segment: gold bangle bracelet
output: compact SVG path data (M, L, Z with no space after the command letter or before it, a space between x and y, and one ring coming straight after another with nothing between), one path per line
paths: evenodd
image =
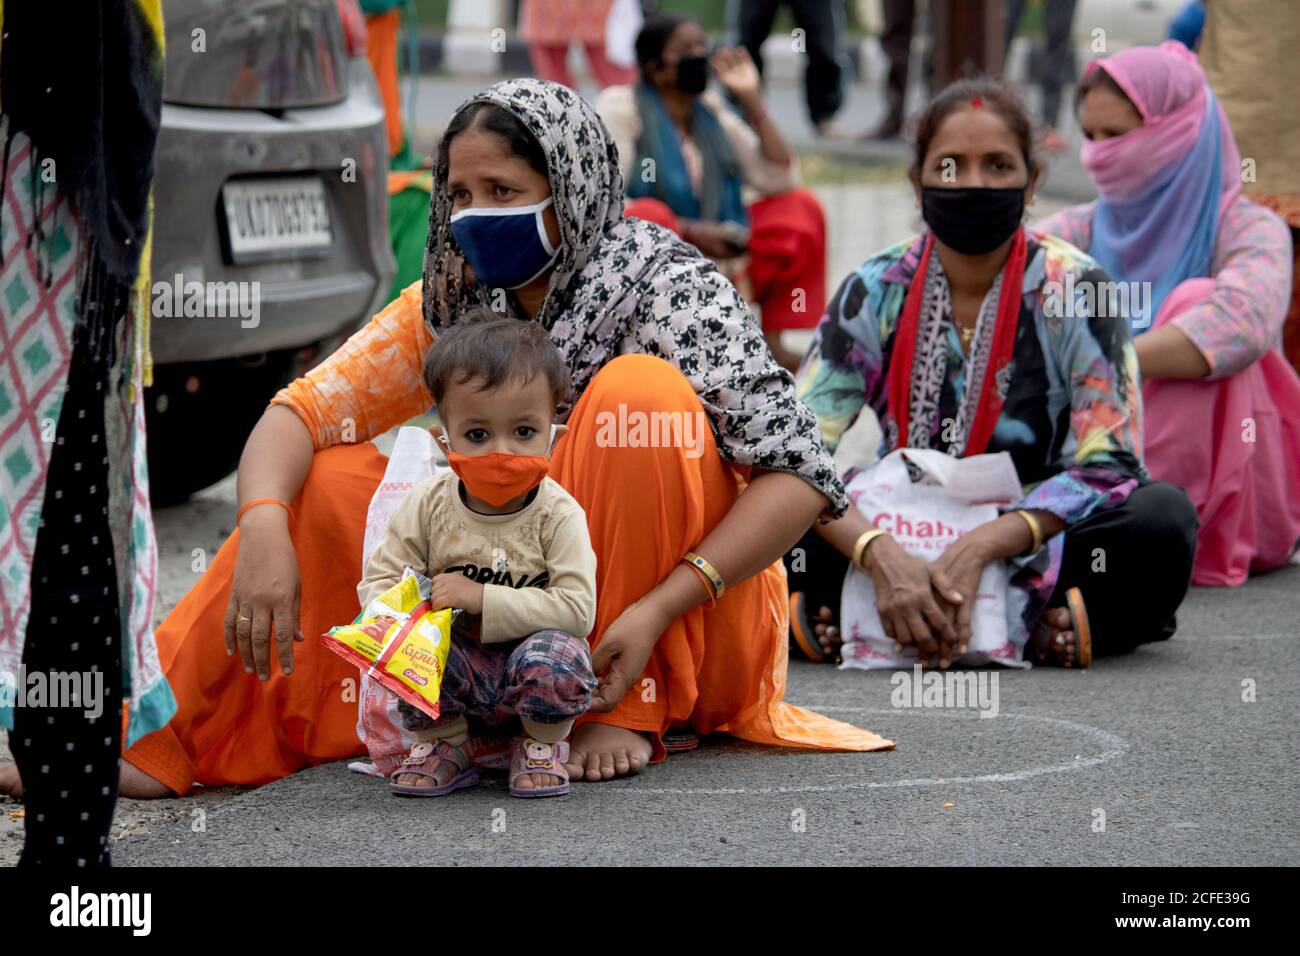
M722 577L715 567L706 559L694 552L687 552L682 559L703 573L712 584L715 600L720 599L725 590L725 583Z
M854 565L862 570L866 570L863 564L866 549L875 538L888 534L883 529L873 528L859 536L852 549L852 560Z
M1031 548L1024 554L1034 554L1040 549L1043 543L1043 533L1041 525L1037 518L1027 510L1023 509L1017 509L1015 513L1022 517L1031 530L1032 540Z

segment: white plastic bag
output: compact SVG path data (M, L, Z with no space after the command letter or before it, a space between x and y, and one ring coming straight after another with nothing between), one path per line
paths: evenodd
M441 456L432 433L424 428L409 426L400 428L383 477L369 505L363 543L362 568L382 539L396 508L417 483L449 470L440 460ZM404 727L398 708L399 698L363 672L359 697L357 733L372 754L390 754L409 749L415 739Z
M384 536L393 513L415 484L449 470L440 460L441 456L432 433L426 429L412 426L400 428L385 471L384 477L373 496L368 509L362 556L363 567Z
M1022 492L1014 464L1006 452L957 459L937 450L899 449L854 477L847 487L851 501L870 523L887 531L910 554L931 562L962 534L996 518L1002 508L1021 498ZM893 651L894 640L885 634L876 607L874 585L871 576L852 566L845 576L841 602L841 629L844 639L842 668L881 669L909 667L916 662L915 648L907 647L901 655ZM955 663L973 667L994 663L1016 667L1027 666L1008 637L1007 608L1008 571L1004 561L994 561L984 569L972 616L972 638L967 652ZM908 461L919 471L919 480L912 481Z
M639 0L614 0L607 18L605 28L605 54L608 61L617 67L628 68L636 66L635 41L644 23L644 15Z

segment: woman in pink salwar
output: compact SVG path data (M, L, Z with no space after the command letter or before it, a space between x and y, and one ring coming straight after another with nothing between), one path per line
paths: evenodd
M1300 542L1300 379L1279 352L1280 334L1290 296L1292 250L1288 229L1279 216L1241 194L1242 164L1228 121L1208 86L1194 54L1178 43L1129 49L1088 65L1078 92L1080 122L1086 138L1080 159L1098 187L1099 200L1064 210L1036 227L1089 252L1123 289L1113 301L1135 337L1145 404L1145 461L1152 476L1183 486L1195 504L1200 521L1193 584L1237 587L1249 574L1286 564ZM1074 290L1074 294L1109 295L1113 290Z

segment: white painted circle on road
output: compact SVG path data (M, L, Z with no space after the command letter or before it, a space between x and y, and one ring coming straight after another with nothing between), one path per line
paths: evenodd
M1093 726L1053 717L1003 712L998 717L1054 725L1091 738L1101 747L1100 752L1061 763L980 775L919 778L885 781L875 780L836 784L747 788L676 788L625 786L610 789L622 793L680 795L759 795L828 792L878 789L923 787L955 784L1016 782L1042 776L1074 772L1096 766L1123 755L1129 748L1127 741L1117 735ZM967 716L936 710L879 709L825 705L816 705L818 712L830 713L880 714L884 715L917 714L955 719L980 719L977 715Z

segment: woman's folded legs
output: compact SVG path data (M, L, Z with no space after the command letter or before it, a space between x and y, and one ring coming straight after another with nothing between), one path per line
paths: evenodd
M287 678L274 667L267 682L245 672L239 656L226 656L223 629L238 548L239 532L232 533L196 584L156 630L160 660L178 703L177 713L166 727L141 739L123 757L142 773L182 795L196 783L262 785L309 766L363 752L356 730L359 687L357 668L326 649L318 639L329 627L354 620L359 610L355 587L361 576L361 550L369 501L383 476L386 459L369 443L339 446L316 453L305 485L292 504L291 533L298 561L301 585L300 624L306 641L294 645L294 673Z
M1065 592L1077 586L1083 595L1096 656L1130 651L1140 644L1169 638L1175 631L1175 613L1189 589L1195 552L1197 526L1196 512L1186 494L1177 486L1161 481L1150 481L1137 488L1123 503L1083 519L1066 532L1060 573L1049 607L1063 605Z

